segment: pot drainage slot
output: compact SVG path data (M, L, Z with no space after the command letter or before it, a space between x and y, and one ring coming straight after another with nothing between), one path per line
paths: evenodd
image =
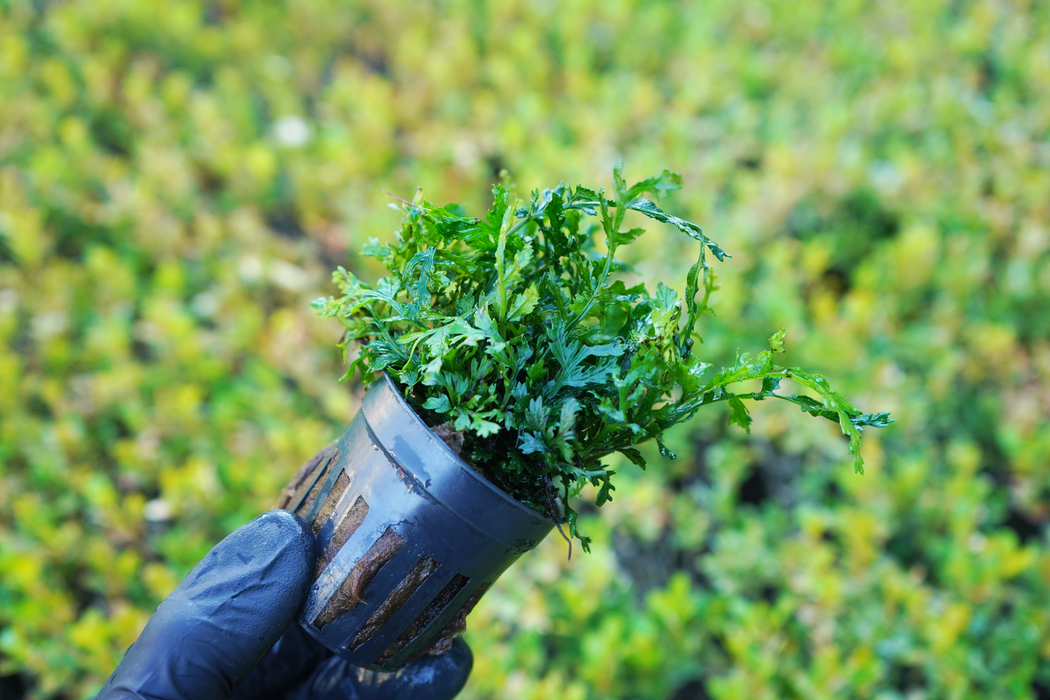
M319 577L331 562L337 552L341 549L360 526L369 512L369 505L360 495L355 501L353 505L336 527L329 542L318 560L315 577ZM344 471L340 477L333 494L338 491L338 497L328 499L334 504L346 490L349 480ZM315 522L315 529L317 529L317 523L323 523L327 516L323 520L320 515ZM328 507L326 503L325 509L321 510L323 516Z
M313 625L319 630L343 614L351 610L361 602L363 592L386 563L390 561L405 543L404 538L394 531L392 527L388 527L382 535L357 562L342 584L329 599L323 609L313 621Z
M449 605L469 582L468 578L457 573L445 586L423 611L381 655L376 659L375 664L382 665L411 642L431 624Z
M486 582L477 589L449 622L436 637L436 641L428 648L431 653L440 654L447 652L451 647L453 639L466 630L466 618L474 608L491 584Z
M289 491L284 494L278 507L284 509L292 510L301 515L308 510L322 488L329 468L333 462L337 459L339 452L338 448L333 448L328 451L323 451L319 453L302 467L295 480L294 485Z
M314 533L318 534L325 523L331 516L335 509L336 504L349 487L350 479L346 471L341 470L337 479L329 492L327 497L312 521L311 526Z
M416 591L440 565L440 564L428 556L422 556L414 567L379 606L358 632L349 645L349 649L353 651L366 642L396 614Z

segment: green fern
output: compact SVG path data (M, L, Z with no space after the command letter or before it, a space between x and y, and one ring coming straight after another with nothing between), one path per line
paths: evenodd
M697 324L719 283L707 257L730 257L696 225L662 211L647 195L660 197L681 187L680 175L667 171L627 187L620 165L614 169L612 198L583 186L545 189L524 202L497 184L492 209L484 219L468 217L456 206L435 207L420 196L404 204L405 221L394 244L382 247L374 239L364 250L384 263L390 275L369 287L341 266L332 276L342 295L313 302L324 318L338 318L347 329L343 352L356 345L360 351L345 377L359 370L367 383L386 370L401 387L407 399L430 425L448 424L464 434L463 455L499 487L522 502L555 517L557 492L571 533L589 550L589 538L580 535L571 499L588 483L596 486L598 507L612 498L614 473L602 461L617 451L644 470L646 464L636 446L691 418L704 405L727 402L731 421L748 430L752 419L744 402L772 397L797 404L804 412L836 421L848 437L857 472L862 472L861 430L891 423L888 413L862 414L820 376L775 365L775 355L783 350L784 330L769 338L769 348L754 358L741 353L733 365L715 373L693 351ZM624 216L629 209L675 227L698 242L698 258L687 274L684 297L660 282L652 295L643 284L629 286L615 276L617 250L645 233L642 228L623 229ZM786 377L814 392L815 396L775 393ZM759 391L736 392L732 386L761 380ZM594 253L597 235L603 235L607 253Z

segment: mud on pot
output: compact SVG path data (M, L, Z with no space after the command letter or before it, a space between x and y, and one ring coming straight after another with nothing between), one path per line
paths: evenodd
M305 465L283 493L279 507L296 512L310 523L318 539L318 573L299 621L315 638L356 665L380 671L394 670L421 653L446 652L453 638L465 629L465 618L488 588L519 556L536 546L554 527L550 519L507 496L472 469L429 429L402 398L394 382L386 376L368 391L358 414L340 438Z

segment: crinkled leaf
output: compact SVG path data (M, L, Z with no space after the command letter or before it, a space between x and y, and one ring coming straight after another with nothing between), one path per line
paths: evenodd
M452 408L449 398L445 395L441 394L430 396L423 404L423 408L434 411L438 413L448 413Z
M640 212L649 217L674 226L691 237L703 243L719 261L723 261L725 257L731 257L713 241L705 235L700 227L693 223L664 212L651 201L640 197L628 203L627 208Z
M742 401L738 398L734 396L729 398L729 405L731 410L730 423L738 425L750 434L750 427L752 419L748 410Z
M531 284L521 293L514 296L509 309L507 319L510 323L519 320L533 311L539 301L539 295L538 290L535 284Z
M611 492L615 490L615 486L612 485L610 477L612 476L612 471L600 479L600 484L598 493L594 504L599 507L612 500Z
M519 437L519 447L524 454L545 453L548 451L546 445L538 435L533 433L523 432Z

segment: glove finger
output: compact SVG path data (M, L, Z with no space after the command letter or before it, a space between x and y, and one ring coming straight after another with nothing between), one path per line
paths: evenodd
M285 633L274 645L245 680L235 688L230 700L261 700L281 697L291 689L304 681L315 671L320 663L332 655L328 649L308 635L299 624L293 622Z
M380 673L360 668L339 657L333 657L322 663L312 677L289 696L285 700L401 700L405 698L416 700L450 700L458 694L465 684L473 666L473 657L469 646L458 637L448 652L437 656L425 655L393 673Z
M225 700L291 623L307 592L316 557L316 542L308 526L296 514L271 510L234 532L213 548L158 609L98 696L98 700L147 697L153 700Z

